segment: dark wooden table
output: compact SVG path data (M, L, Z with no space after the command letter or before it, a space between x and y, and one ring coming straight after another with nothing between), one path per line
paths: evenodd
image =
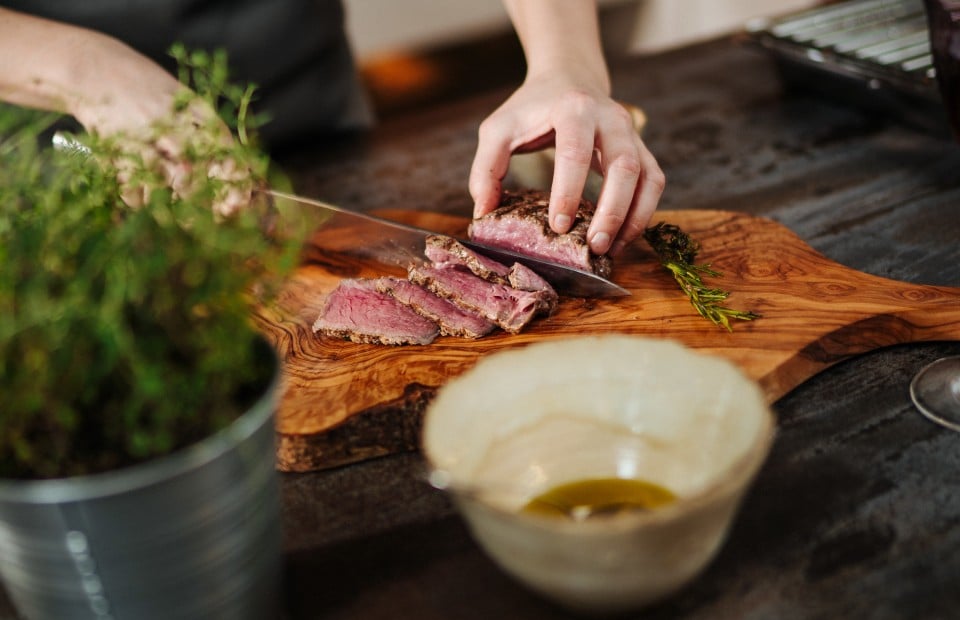
M724 549L702 576L672 599L630 618L960 618L960 435L929 423L909 403L908 382L917 369L941 355L960 354L960 342L893 347L854 358L814 377L775 404L780 430L773 451L745 502ZM788 89L769 56L726 38L659 55L618 62L614 72L615 96L643 107L650 117L645 137L668 177L663 209L711 208L747 211L783 222L828 258L879 276L919 283L960 286L960 147L943 136L924 133L841 103ZM323 472L282 476L287 557L286 602L290 618L369 619L566 618L568 614L523 589L494 566L476 545L446 498L419 481L420 456L405 454ZM504 90L389 121L369 138L333 146L322 155L305 154L288 162L303 193L354 207L420 209L469 214L471 203L465 186L479 123L508 93Z
M780 434L721 552L700 577L673 598L628 618L960 618L960 434L939 428L922 417L909 402L908 383L914 372L940 355L960 354L960 342L897 346L856 357L814 377L775 403ZM729 209L767 216L785 224L829 258L865 272L915 283L960 286L960 145L849 106L786 88L772 60L759 51L724 39L649 57L618 61L613 71L616 97L644 107L650 118L645 138L669 178L662 209ZM420 455L408 453L331 470L282 476L286 559L285 618L346 620L551 619L573 617L534 595L503 574L477 547L446 497L420 482ZM502 90L390 120L370 136L329 144L284 160L302 193L358 208L413 208L469 214L471 203L465 187L479 123L508 93Z

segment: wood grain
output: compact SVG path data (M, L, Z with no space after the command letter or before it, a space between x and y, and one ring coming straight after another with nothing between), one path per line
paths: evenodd
M428 346L393 347L357 344L313 335L311 328L325 297L343 277L377 276L387 272L373 265L323 254L307 247L304 263L289 281L276 306L258 312L259 326L276 345L285 366L285 383L278 414L278 467L285 471L310 471L417 448L423 411L436 389L492 351L574 335L616 332L679 340L692 348L731 359L760 384L771 403L808 378L845 358L881 347L905 342L960 339L960 288L917 285L877 277L844 267L818 253L785 227L770 220L732 211L658 211L656 219L676 224L702 243L700 258L725 274L711 283L732 292L727 304L759 313L763 318L750 322L735 322L732 334L698 316L643 241L635 243L615 264L613 280L633 292L632 297L609 300L564 298L554 315L536 321L518 336L498 332L477 341L443 336ZM380 215L449 234L464 235L467 219L434 213L392 211Z

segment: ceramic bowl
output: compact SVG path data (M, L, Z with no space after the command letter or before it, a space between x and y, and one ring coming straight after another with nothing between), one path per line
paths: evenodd
M774 436L775 421L759 387L731 363L719 357L701 354L669 340L612 335L563 339L495 353L441 388L425 414L422 448L435 485L449 490L477 542L505 571L539 593L567 607L586 612L615 612L635 609L674 593L698 574L719 550L743 495L764 461ZM520 511L531 498L561 484L585 478L637 478L666 487L678 497L674 503L653 510L628 512L580 520Z

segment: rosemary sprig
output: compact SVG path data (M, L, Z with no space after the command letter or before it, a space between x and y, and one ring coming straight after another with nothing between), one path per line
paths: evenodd
M709 264L697 265L695 261L701 245L692 239L677 226L661 222L656 225L648 227L644 233L644 238L656 253L663 267L670 271L683 292L688 296L691 304L699 314L713 323L732 332L731 319L750 321L761 315L748 311L735 310L722 305L730 293L721 289L707 286L703 281L702 276L719 277L723 274L711 268Z

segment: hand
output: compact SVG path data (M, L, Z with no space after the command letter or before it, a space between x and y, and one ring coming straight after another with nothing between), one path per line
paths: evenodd
M188 196L193 189L197 174L204 174L203 170L194 170L194 166L185 154L190 150L203 153L215 152L227 145L232 138L228 129L209 107L198 100L194 100L194 104L182 111L156 121L148 127L116 134L123 152L116 164L124 202L133 207L145 205L152 187L138 182L132 175L133 170L141 169L156 170L176 196ZM206 162L206 177L220 179L224 184L211 206L217 216L228 217L250 204L253 190L253 180L249 170L240 166L231 158L215 158Z
M217 216L228 217L251 203L253 190L253 180L249 170L240 166L233 158L212 156L205 164L206 170L195 170L190 158L184 155L189 149L196 153L214 153L228 146L232 138L227 128L208 105L195 98L192 104L185 109L154 121L148 128L129 132L120 131L117 135L122 152L116 164L124 202L132 207L141 206L147 201L152 187L137 181L132 175L133 171L145 169L156 171L177 196L189 195L198 180L195 175L201 174L224 181L223 187L211 206Z
M175 99L192 94L185 87L155 63L112 38L97 39L97 47L102 53L89 55L90 63L99 60L105 65L99 72L110 77L96 83L81 95L74 98L72 113L89 132L104 136L115 136L125 152L125 157L116 162L123 191L122 198L128 205L138 206L144 203L151 188L139 185L131 177L131 169L138 167L139 161L149 169L157 170L175 194L184 195L190 191L190 180L194 172L190 162L184 155L191 148L196 149L203 140L211 141L201 151L215 150L217 145L225 146L231 143L232 137L228 128L206 102L194 98L186 108L175 112ZM226 181L223 193L212 206L217 215L228 216L250 203L252 188L249 171L243 170L232 160L211 160L207 165L206 175Z
M665 178L655 159L641 139L629 111L598 88L584 89L564 75L545 75L528 79L505 103L481 124L478 147L471 171L469 187L475 203L474 217L481 216L497 207L511 154L556 146L556 157L549 209L551 228L560 234L568 231L578 207L589 170L593 168L604 177L596 212L587 234L588 242L593 253L615 255L642 233L656 207L664 188Z

